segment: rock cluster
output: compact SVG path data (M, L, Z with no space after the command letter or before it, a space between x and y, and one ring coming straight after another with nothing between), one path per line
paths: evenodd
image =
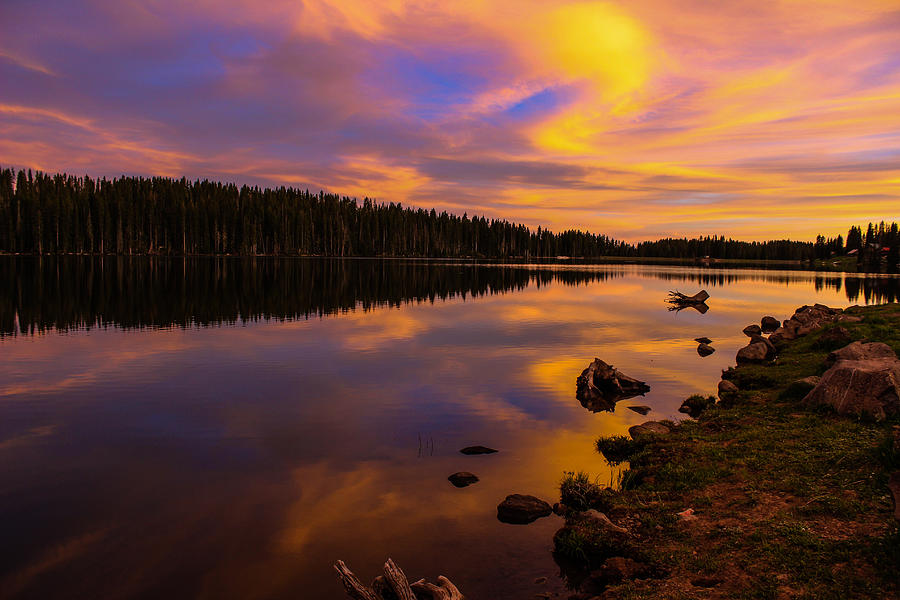
M791 318L783 322L781 327L775 330L769 338L772 343L777 344L783 341L789 341L809 334L829 323L835 322L842 314L844 310L837 308L831 308L821 304L816 304L811 306L805 305L797 309Z

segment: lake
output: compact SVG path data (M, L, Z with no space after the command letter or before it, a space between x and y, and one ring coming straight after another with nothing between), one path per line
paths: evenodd
M594 449L595 440L649 419L684 418L677 410L686 395L714 393L721 372L747 340L740 329L768 314L784 320L800 305L817 302L838 306L896 301L900 287L896 278L793 271L638 265L503 265L395 260L3 258L0 266L0 598L345 598L331 565L341 558L367 582L390 556L413 578L447 576L472 600L526 598L565 590L564 572L551 555L553 535L563 521L554 515L524 526L498 522L495 507L509 493L533 494L554 503L563 471L583 470L602 483L615 483L618 475ZM575 379L595 356L652 386L646 397L620 401L614 412L589 412L575 398ZM691 294L705 288L711 295L708 312L669 311L663 299L673 289ZM481 481L458 489L446 480L455 471L472 471ZM498 448L498 454L464 457L458 449L477 444ZM709 335L717 352L701 359L694 337ZM638 403L653 408L646 418L626 408Z

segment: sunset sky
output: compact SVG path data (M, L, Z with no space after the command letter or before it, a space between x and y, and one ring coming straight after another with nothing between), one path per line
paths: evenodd
M1 0L0 25L0 166L97 175L159 175L298 187L507 219L559 229L577 227L629 240L714 233L749 239L845 234L849 225L900 217L900 0L863 0L552 2L529 0L468 1L172 0Z

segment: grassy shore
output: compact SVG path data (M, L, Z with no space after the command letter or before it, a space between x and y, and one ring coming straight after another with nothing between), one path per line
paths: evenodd
M742 366L725 375L741 389L727 407L720 403L702 412L696 421L683 421L668 434L631 441L623 438L600 440L599 446L614 460L630 459L619 493L600 495L594 504L629 534L613 533L598 520L572 516L555 538L556 552L579 565L583 573L594 572L594 589L577 597L629 598L900 598L900 534L887 484L889 474L900 469L900 460L891 429L900 422L895 418L879 423L809 408L798 402L809 389L793 382L808 376L823 374L826 354L835 349L827 337L828 327L787 344L772 363ZM864 319L857 323L841 323L854 339L886 342L900 355L900 305L849 309ZM633 573L598 574L609 556L622 556L632 560ZM563 485L563 502L574 494L591 498L581 479L569 474Z

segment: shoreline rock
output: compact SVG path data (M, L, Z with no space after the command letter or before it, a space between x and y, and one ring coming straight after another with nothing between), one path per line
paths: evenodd
M855 342L830 354L828 360L834 363L822 376L817 384L802 401L806 404L816 406L830 406L839 414L868 415L879 421L900 412L900 361L891 347L879 342L868 343Z
M628 430L629 435L634 439L644 436L653 435L665 435L671 432L671 428L667 425L661 422L655 421L649 421L638 425L631 426Z
M550 504L534 496L517 494L510 494L497 507L497 518L502 522L510 524L528 524L540 518L548 516L552 513L552 508Z

